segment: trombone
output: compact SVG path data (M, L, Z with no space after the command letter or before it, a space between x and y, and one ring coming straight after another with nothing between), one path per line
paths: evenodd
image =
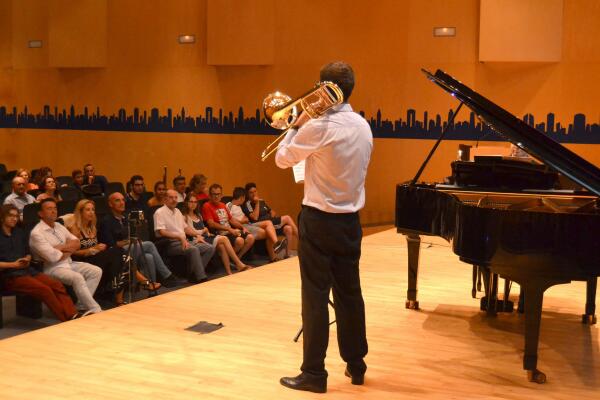
M314 119L319 117L332 107L343 102L343 93L337 85L331 82L323 81L316 84L314 88L297 99L293 100L287 95L278 91L270 94L264 99L262 107L266 122L272 127L277 129L284 130L280 135L265 148L261 154L261 159L263 162L273 153L277 150L277 146L285 136L288 130L293 126L301 112L306 112L309 117Z

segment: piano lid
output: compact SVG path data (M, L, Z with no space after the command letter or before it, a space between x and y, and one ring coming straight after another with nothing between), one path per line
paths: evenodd
M508 139L512 143L559 172L563 174L590 191L600 196L600 169L579 156L568 149L513 115L444 72L440 70L436 71L435 75L426 70L422 69L427 77L466 105L487 125L492 129Z

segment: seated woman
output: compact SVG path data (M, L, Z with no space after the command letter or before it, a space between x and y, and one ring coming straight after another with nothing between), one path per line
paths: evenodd
M107 291L115 291L115 302L117 306L124 304L123 296L124 288L126 283L123 264L123 250L119 248L108 248L104 243L99 243L97 238L95 205L92 200L82 200L77 203L73 217L73 223L68 226L69 231L79 238L81 246L79 250L72 254L73 260L80 261L84 261L97 266L101 268L103 272L99 287Z
M29 180L34 184L38 186L38 187L41 186L41 182L47 177L53 176L51 167L43 166L45 167L40 167L36 172L34 176Z
M22 168L17 170L16 175L17 176L22 177L26 182L26 191L28 192L31 190L35 190L39 189L38 185L34 184L36 183L31 182L31 176L28 170Z
M253 267L244 264L236 254L228 238L220 235L213 235L209 233L208 229L204 224L198 206L198 201L193 193L189 192L185 197L182 213L188 226L195 230L197 234L202 235L205 241L215 247L221 258L223 264L228 275L232 274L230 264L232 260L238 271L244 271Z
M35 201L39 202L47 198L54 198L57 202L62 201L62 199L59 192L58 193L57 185L55 180L53 176L48 176L41 181L39 188L41 192L37 197Z
M95 204L92 200L84 199L77 203L74 213L74 219L73 224L68 228L72 233L80 239L81 248L73 254L73 260L84 261L96 265L103 270L102 279L99 286L111 291L115 291L115 302L117 306L124 305L123 294L127 282L126 276L127 272L123 263L124 250L119 247L107 247L106 243L98 243L96 224ZM159 288L160 284L149 285L147 278L136 271L136 280L145 284L144 288L148 290L155 290Z
M206 192L207 184L207 177L202 174L195 174L192 178L189 183L189 188L191 192L195 195L197 199L201 201L203 200L207 200L210 198Z
M164 204L167 192L167 187L165 183L161 181L157 181L154 186L154 196L148 200L147 204L149 208L159 206L165 205Z

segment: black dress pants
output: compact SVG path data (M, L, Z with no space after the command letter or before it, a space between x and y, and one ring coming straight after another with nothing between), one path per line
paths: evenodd
M324 363L329 340L329 318L328 303L330 290L332 290L337 324L337 336L340 353L353 375L364 374L366 365L363 359L368 351L366 335L364 303L360 285L359 268L362 234L358 213L338 214L324 212L304 205L299 217L299 245L298 254L300 263L302 287L303 357L301 370L308 374L327 376Z

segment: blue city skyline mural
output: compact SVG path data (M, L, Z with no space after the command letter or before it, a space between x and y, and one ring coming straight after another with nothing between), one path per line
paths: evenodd
M184 107L177 114L169 107L164 115L155 107L149 111L135 108L129 112L122 107L116 114L105 114L97 107L91 111L87 106L77 111L73 105L68 110L46 105L39 113L31 113L26 106L21 111L14 107L0 106L0 128L80 130L139 132L174 132L238 134L259 134L270 135L279 133L266 123L259 108L248 116L240 106L236 113L208 107L196 115L189 115ZM419 112L409 107L404 118L400 117L391 120L383 117L380 110L373 116L367 116L363 111L358 112L369 122L375 138L421 139L436 139L447 125L452 109L446 115L430 114L426 111ZM598 122L590 123L584 114L575 114L572 121L567 124L557 121L554 113L548 113L543 121L539 121L530 113L522 117L524 121L560 143L575 143L600 144L600 126ZM473 112L468 113L463 111L450 126L446 135L446 140L504 141L505 139L478 121ZM468 119L460 119L468 115Z

